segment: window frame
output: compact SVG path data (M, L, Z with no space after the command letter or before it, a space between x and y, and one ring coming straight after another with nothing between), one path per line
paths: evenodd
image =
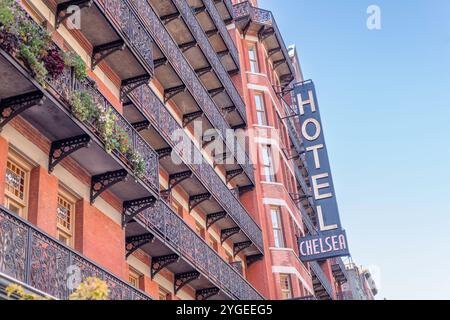
M283 228L283 222L281 214L281 208L279 207L271 207L270 210L270 214L272 226L272 232L274 239L274 247L278 249L286 248L286 241ZM274 222L276 222L276 226L275 224Z
M72 206L72 210L70 213L70 219L69 221L70 225L70 229L59 223L58 211L57 213L56 226L57 234L57 238L60 239L60 235L65 237L69 240L65 244L72 247L75 242L75 229L76 209L76 205L78 200L77 197L64 187L63 186L59 186L57 197L58 210L60 203L60 198L61 198Z
M261 151L262 153L262 164L263 168L264 180L266 182L273 183L277 182L277 177L275 172L273 154L271 145L262 145Z
M254 95L254 101L255 105L256 115L257 124L260 126L268 126L268 122L267 111L265 100L265 96L263 92L255 92ZM259 101L259 106L258 104Z
M286 300L294 298L293 297L293 292L291 276L290 274L280 274L280 282L281 296L282 300ZM284 284L287 284L287 287L285 288ZM285 281L282 280L285 279Z
M5 207L10 210L10 204L14 204L19 210L18 215L19 216L27 220L28 216L30 179L31 175L32 165L22 157L16 152L10 149L9 149L7 157L5 176L4 203ZM6 177L8 170L12 171L8 166L8 162L15 166L24 173L23 181L23 199L15 195L15 194L8 190L8 183Z
M249 59L249 63L250 69L249 69L251 73L260 73L260 67L258 53L257 47L257 43L251 42L249 42L247 46L248 55Z

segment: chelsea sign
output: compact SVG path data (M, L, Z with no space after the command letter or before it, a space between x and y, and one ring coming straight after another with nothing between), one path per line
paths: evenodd
M307 81L294 86L294 100L300 120L301 128L301 134L306 154L306 163L310 178L312 189L312 194L319 225L318 235L301 239L299 243L300 248L301 258L304 261L318 260L341 256L349 255L346 236L345 232L342 230L330 167L318 105L314 85L312 81Z

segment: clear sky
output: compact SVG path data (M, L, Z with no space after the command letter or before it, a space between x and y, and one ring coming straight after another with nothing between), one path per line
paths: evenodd
M315 81L340 210L341 220L347 232L354 261L360 265L371 266L379 275L380 298L395 299L450 299L450 97L450 0L260 0L260 6L273 11L287 45L296 43L301 60L305 77ZM366 26L368 5L377 4L381 9L382 30L370 32Z

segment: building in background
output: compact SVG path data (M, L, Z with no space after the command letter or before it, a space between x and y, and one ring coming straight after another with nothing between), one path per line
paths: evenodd
M311 191L297 117L291 103L289 88L292 83L304 81L296 47L287 48L271 12L257 7L256 1L172 0L93 1L72 1L22 0L14 21L6 22L0 38L0 205L0 290L13 281L30 289L64 299L74 290L73 285L92 275L107 281L113 299L234 299L247 300L270 299L340 299L347 272L340 259L302 263L299 257L298 239L315 232L317 225L313 204L308 196ZM41 41L37 44L15 36L17 23ZM2 0L0 6L8 6L14 1ZM43 30L51 36L47 45Z
M378 294L378 290L375 282L370 271L361 267L359 267L353 263L346 264L347 276L348 281L343 285L342 296L342 300L374 300L376 295Z

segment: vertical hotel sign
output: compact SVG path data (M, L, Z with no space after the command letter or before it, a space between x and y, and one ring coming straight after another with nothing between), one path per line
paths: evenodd
M306 163L312 188L312 195L320 229L317 235L300 239L299 242L301 258L304 261L320 260L329 258L349 255L347 241L345 231L342 230L330 166L318 104L314 85L312 81L307 81L294 86L294 100L298 109L297 111L300 119L301 133L306 155Z

